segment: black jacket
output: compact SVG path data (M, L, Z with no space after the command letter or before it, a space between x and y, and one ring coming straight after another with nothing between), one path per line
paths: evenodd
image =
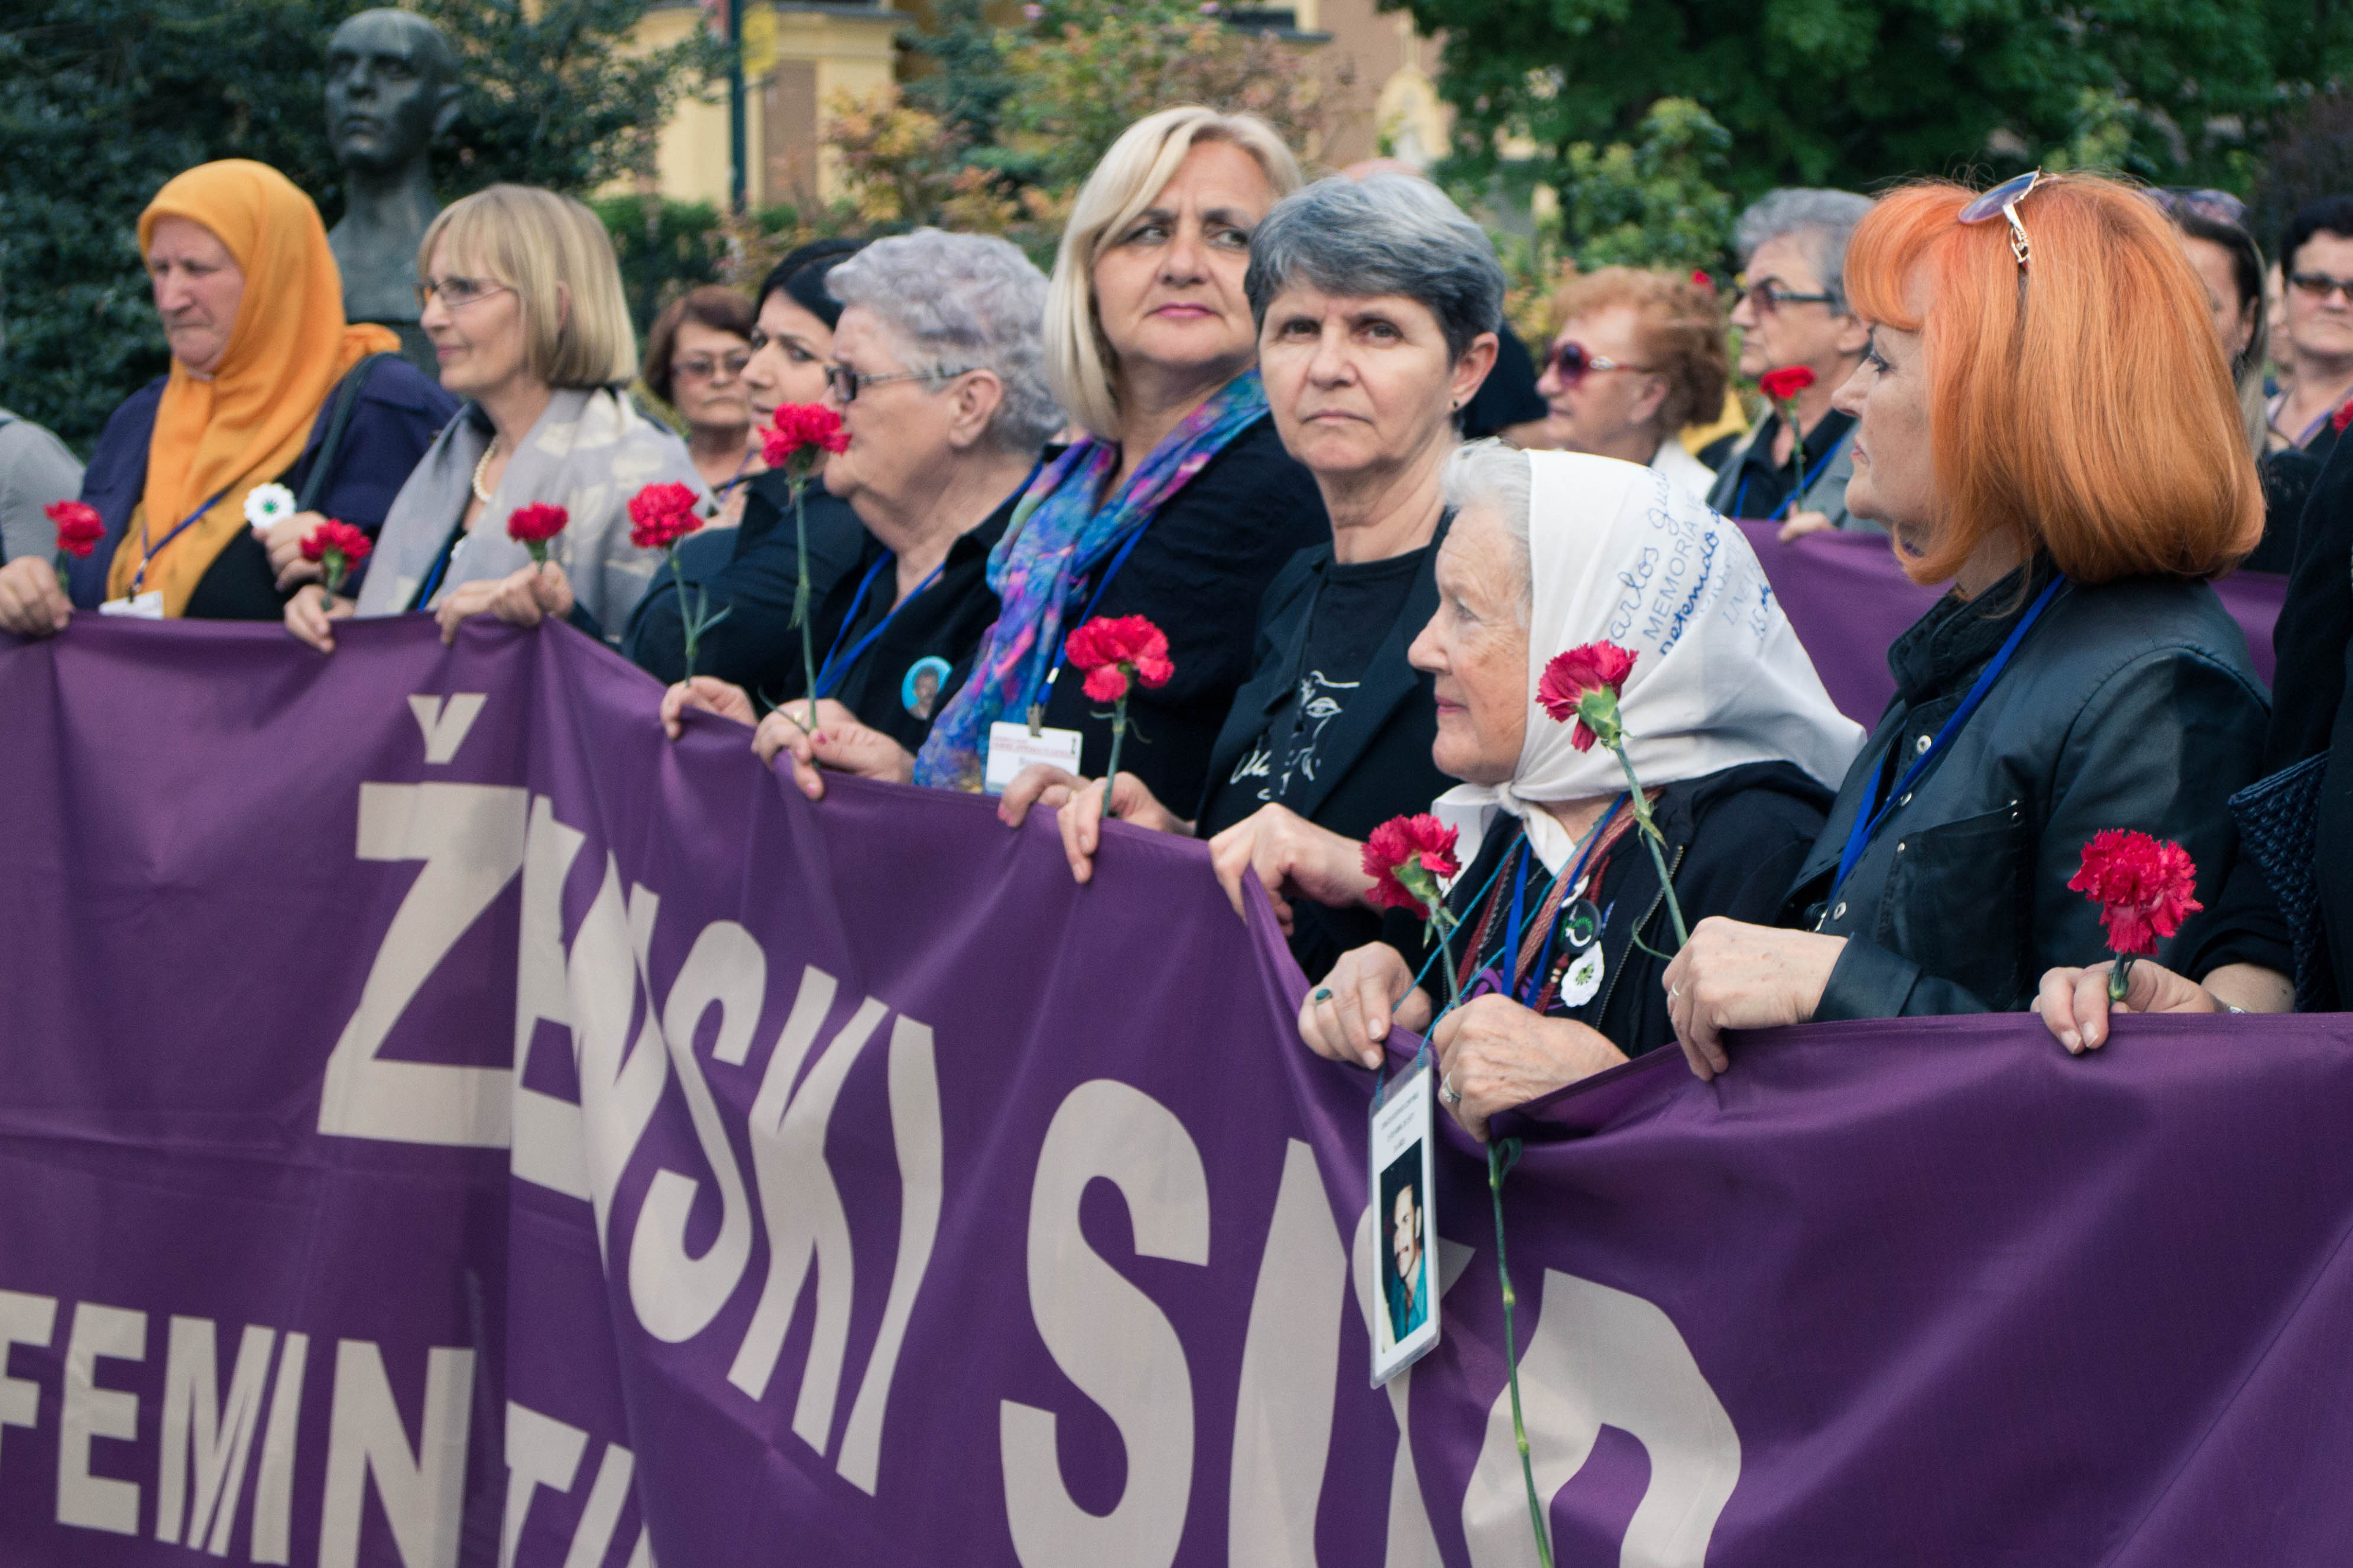
M1664 855L1687 925L1713 916L1768 924L1780 906L1789 876L1809 851L1821 825L1831 793L1789 763L1741 764L1699 779L1668 784L1651 806L1666 845ZM1591 1026L1629 1056L1640 1056L1675 1039L1662 978L1676 942L1654 863L1634 829L1613 845L1588 899L1602 911L1603 978L1598 994L1580 1007L1552 1006L1547 1013ZM1523 837L1515 820L1499 816L1475 860L1455 881L1449 902L1463 923L1459 942L1470 942L1490 879ZM1421 921L1392 910L1382 921L1381 936L1419 969L1427 956ZM1431 996L1443 999L1446 983L1433 969L1421 983ZM1528 904L1538 902L1538 878L1531 878ZM1500 950L1500 918L1486 945Z
M1792 887L1785 919L1849 939L1814 1016L1819 1021L2024 1008L2048 966L2094 963L2109 954L2094 904L2069 888L2086 841L2102 829L2135 829L2180 843L2200 867L2199 899L2211 905L2228 866L2228 796L2255 775L2268 706L2236 625L2208 584L2151 578L2062 588L1969 722L1889 816L1834 897L1829 886L1864 795L1887 772L1899 774L1958 704L2051 572L2039 561L2027 583L2016 573L1972 603L1948 595L1896 641L1888 657L1899 690L1844 782L1820 839Z
M1297 552L1329 541L1329 523L1313 475L1284 451L1269 414L1240 433L1161 508L1092 613L1096 617L1146 616L1167 636L1175 674L1163 688L1136 689L1128 700L1129 731L1121 769L1135 773L1171 811L1183 812L1201 798L1209 755L1238 691L1250 674L1259 608L1269 584ZM1112 709L1084 697L1082 681L1065 668L1046 702L1045 724L1080 731L1083 773L1099 779L1110 761ZM1073 630L1098 578L1092 573L1078 584L1063 627Z
M1406 598L1402 614L1366 667L1355 694L1321 738L1316 774L1287 804L1303 817L1345 837L1362 841L1381 823L1399 815L1422 812L1455 781L1440 772L1430 757L1436 731L1432 678L1409 665L1406 651L1438 607L1433 565L1446 530L1442 522ZM1253 674L1237 694L1210 754L1199 813L1204 837L1250 814L1256 805L1220 799L1239 790L1229 781L1236 765L1289 698L1300 678L1319 580L1335 557L1328 542L1295 555L1267 590L1261 612ZM1324 974L1342 952L1377 939L1379 917L1365 909L1332 910L1303 900L1294 904L1293 955L1309 976Z

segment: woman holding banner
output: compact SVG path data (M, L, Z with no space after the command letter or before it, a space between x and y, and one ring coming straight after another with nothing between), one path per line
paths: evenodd
M1852 298L1873 328L1873 348L1838 400L1857 420L1850 506L1888 526L1909 575L1954 589L1893 647L1898 694L1853 768L1775 924L1715 920L1702 923L1667 973L1669 1004L1692 1069L1704 1079L1728 1067L1724 1031L1822 1020L2022 1008L2047 967L2084 963L2106 951L2097 907L2067 887L2095 832L2127 828L2180 843L2200 868L2200 900L2212 903L2229 861L2228 797L2255 773L2265 704L2241 634L2206 580L2229 570L2260 537L2263 500L2206 298L2163 214L2126 185L2094 175L2033 174L1977 195L1953 184L1920 183L1883 197L1857 229L1847 269Z
M61 630L74 607L150 617L274 619L283 612L285 588L317 569L300 559L301 539L330 515L372 532L456 402L403 361L389 330L345 323L340 277L316 208L283 174L258 162L229 160L197 166L167 182L140 218L139 243L173 360L169 374L130 397L107 422L83 480L82 499L99 512L107 534L61 584L47 553L23 555L0 567L0 629L32 637Z

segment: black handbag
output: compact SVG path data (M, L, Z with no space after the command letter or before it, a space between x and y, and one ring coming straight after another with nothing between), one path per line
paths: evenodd
M314 510L339 461L343 442L362 389L378 362L399 357L386 351L364 355L343 379L328 426L295 506L297 513Z
M2295 971L2295 984L2297 1011L2310 1010L2321 1002L2316 995L2323 933L2315 853L2318 807L2329 755L2325 751L2244 787L2230 798L2229 805L2243 849L2263 872L2274 891L2289 931Z

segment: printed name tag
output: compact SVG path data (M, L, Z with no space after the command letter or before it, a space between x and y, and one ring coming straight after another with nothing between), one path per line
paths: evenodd
M147 591L133 597L104 601L99 608L103 615L158 620L164 618L164 596L160 591Z
M1033 735L1025 722L997 721L991 726L983 787L988 795L1001 795L1024 767L1041 763L1075 774L1080 774L1082 737L1080 731L1049 727Z
M1440 1336L1434 1262L1433 1063L1425 1056L1388 1086L1371 1111L1369 1176L1375 1228L1377 1296L1374 1304L1371 1382L1378 1387L1435 1347Z

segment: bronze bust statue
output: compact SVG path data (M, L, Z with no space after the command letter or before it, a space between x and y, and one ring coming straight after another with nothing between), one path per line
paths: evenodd
M346 319L395 326L410 358L432 374L436 360L417 325L416 250L439 207L430 186L430 142L455 122L460 98L457 56L438 30L415 14L386 8L356 13L337 28L329 41L325 105L331 147L346 177L346 212L327 237L342 274Z

